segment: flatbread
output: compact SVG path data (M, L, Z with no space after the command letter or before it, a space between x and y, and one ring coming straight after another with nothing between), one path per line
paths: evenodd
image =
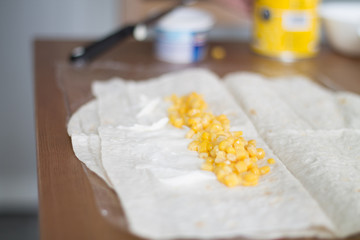
M274 79L270 81L258 75L243 73L229 75L225 78L226 84L241 105L249 111L249 116L256 127L261 130L261 135L294 176L299 180L319 204L335 225L337 236L344 237L354 234L360 231L360 215L360 127L359 97L354 94L343 92L335 93L325 89L301 77L296 77L289 79ZM253 96L257 93L257 101L249 101L248 96ZM274 125L273 122L280 122L287 121L291 124ZM262 102L268 103L265 108ZM257 114L250 114L251 110Z
M241 236L251 238L309 237L325 237L344 236L360 231L360 227L352 219L360 214L357 210L344 215L344 206L336 206L333 214L323 202L335 191L339 191L327 205L338 204L344 200L356 209L360 209L359 203L353 203L360 194L356 195L357 191L352 191L348 200L345 199L350 188L356 190L357 184L342 186L348 182L338 182L334 188L327 187L331 175L315 167L308 171L308 159L322 159L331 155L335 162L343 154L335 155L330 151L325 155L315 149L305 154L300 154L294 141L312 148L311 141L317 138L319 146L328 138L314 130L314 126L325 126L321 131L326 133L333 128L340 129L344 125L351 129L359 126L357 121L353 119L359 113L354 102L358 101L358 96L345 93L334 96L334 101L345 106L338 108L326 102L328 112L339 114L338 122L322 125L320 121L328 121L319 114L316 125L307 124L310 119L298 118L298 112L290 111L296 101L287 101L285 97L291 97L292 80L274 83L274 87L267 87L268 81L259 75L239 74L228 75L225 86L212 72L200 69L192 69L169 74L142 82L132 82L116 79L106 82L98 82L93 85L93 92L96 99L76 112L69 123L68 131L72 139L75 155L112 186L119 196L129 223L130 231L139 236L157 239L188 238L220 238ZM262 177L257 186L229 188L218 182L212 173L200 170L202 160L197 157L197 153L186 150L190 140L185 138L186 129L177 129L167 124L167 102L162 99L173 93L183 95L193 91L202 93L214 114L226 114L231 122L232 130L243 130L246 139L256 139L259 146L265 149L268 157L273 157L277 163L273 165L270 173ZM359 173L359 168L351 154L357 154L357 147L353 144L354 150L345 154L355 170L348 172L351 180L353 174ZM345 138L343 134L333 133L334 140L340 138L346 146L349 135L353 140L358 137L350 129ZM317 91L317 86L304 79L296 79L310 91ZM307 109L302 99L303 108L298 111L316 112L316 109ZM317 187L309 187L312 178L316 179ZM324 194L320 198L313 195L316 190ZM248 85L249 81L257 85L261 91L256 92L256 86ZM348 163L344 163L343 174L347 173ZM320 97L333 98L333 92ZM298 132L307 133L309 137L298 136ZM288 88L289 95L279 97ZM307 184L301 177L309 176ZM282 139L289 139L288 143L283 144ZM336 148L329 143L323 146ZM331 173L336 174L336 166ZM288 131L283 131L284 125Z
M103 167L101 159L101 151L100 138L98 133L99 121L97 110L98 106L96 100L92 100L81 107L73 114L68 123L68 133L71 138L74 152L78 159L82 161L90 170L94 172L98 175L110 186L113 186L107 176L106 172Z

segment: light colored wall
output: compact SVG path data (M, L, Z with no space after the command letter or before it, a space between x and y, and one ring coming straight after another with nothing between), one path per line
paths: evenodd
M36 160L35 151L33 89L33 80L32 41L36 36L57 37L95 37L103 35L116 27L118 20L119 0L6 0L0 0L0 7L0 210L12 210L33 209L37 207Z

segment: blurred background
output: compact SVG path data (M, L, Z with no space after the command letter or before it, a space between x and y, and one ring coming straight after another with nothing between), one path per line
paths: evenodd
M1 76L0 99L0 155L0 239L38 239L38 214L36 164L36 149L34 124L33 61L33 42L36 38L59 39L94 39L110 32L121 24L138 20L155 11L173 3L169 0L104 0L100 1L92 0L0 0L0 26L1 38L0 51L1 61L0 68ZM222 0L207 1L201 1L198 6L207 10L214 15L217 23L210 36L211 39L234 40L247 40L250 35L250 29L247 17L231 9L222 7ZM331 0L323 0L327 3Z

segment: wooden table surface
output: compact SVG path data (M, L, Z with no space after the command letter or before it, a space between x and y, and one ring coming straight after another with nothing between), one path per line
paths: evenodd
M71 143L66 131L67 112L62 94L57 83L57 64L61 62L65 63L71 49L84 43L72 41L37 40L34 44L34 56L36 120L37 158L39 198L40 234L42 240L68 239L138 239L110 223L102 217L96 205L91 186L81 163L76 158L72 150ZM210 46L223 46L226 51L226 58L222 60L216 60L209 57L202 63L190 65L182 65L181 68L192 66L206 67L216 72L221 76L228 72L243 70L259 72L271 76L275 75L304 74L313 78L330 88L341 90L347 90L360 93L360 59L352 59L339 55L324 47L316 58L298 61L294 63L283 63L253 54L249 49L247 44L235 42L214 42ZM99 58L94 64L108 61L115 63L137 64L149 69L155 64L169 71L180 67L171 64L161 63L153 58L151 42L140 43L129 41L119 45Z

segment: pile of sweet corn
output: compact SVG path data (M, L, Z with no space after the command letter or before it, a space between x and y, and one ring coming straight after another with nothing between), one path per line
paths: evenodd
M230 131L230 122L226 115L215 116L209 111L207 111L207 105L202 96L194 92L184 96L179 97L174 94L170 97L172 104L168 109L169 121L172 125L178 128L185 126L190 128L185 137L195 139L189 144L188 149L199 153L199 157L205 160L201 169L214 172L218 180L227 186L231 187L239 185L248 186L253 186L257 184L260 176L268 173L271 170L269 166L258 167L258 161L265 158L265 151L261 148L256 148L256 140L245 140L242 136L242 131ZM270 158L267 161L270 165L275 163L274 159Z

